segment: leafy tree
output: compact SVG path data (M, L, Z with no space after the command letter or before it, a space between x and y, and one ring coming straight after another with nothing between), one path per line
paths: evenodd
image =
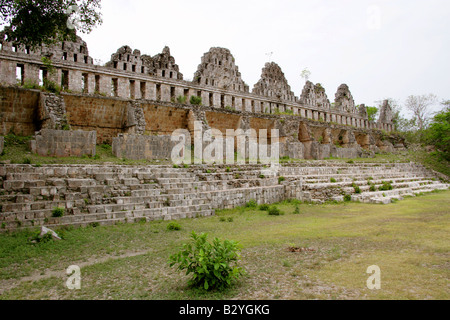
M369 122L370 121L376 121L379 111L380 110L376 107L371 107L370 106L366 107L366 108L368 115Z
M446 108L440 112L436 114L431 123L426 133L426 141L431 144L435 146L441 152L443 156L446 160L450 161L450 101L446 101L448 102L443 104Z
M85 33L89 33L97 25L102 23L101 14L99 11L101 8L100 0L0 0L0 24L5 26L3 32L3 38L6 34L7 40L16 44L34 48L43 44L49 45L66 40L76 41L76 30Z

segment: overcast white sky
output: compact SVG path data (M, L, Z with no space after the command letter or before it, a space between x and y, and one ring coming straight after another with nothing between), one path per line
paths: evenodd
M419 1L415 0L272 0L229 0L225 1L203 0L128 0L102 0L102 11L104 23L88 35L79 34L88 44L91 57L107 62L120 46L128 45L144 54L154 55L161 52L164 46L168 45L185 79L192 79L203 55L212 47L224 47L229 49L235 58L243 79L252 88L260 78L262 68L269 59L267 53L274 52L270 60L279 64L296 96L300 96L304 83L300 75L303 69L308 68L312 74L310 80L323 85L332 103L339 84L348 84L357 104L374 105L377 100L393 98L402 103L409 95L436 94L441 100L450 98L450 0Z

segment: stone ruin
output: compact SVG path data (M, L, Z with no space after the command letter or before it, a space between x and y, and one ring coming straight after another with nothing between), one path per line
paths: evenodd
M209 130L269 130L268 143L272 140L271 129L279 129L280 156L308 160L335 157L345 158L370 157L379 152L391 152L403 149L402 140L393 135L392 112L388 102L384 103L378 123L369 121L364 104L357 109L348 85L340 85L333 104L320 84L306 83L299 98L294 95L280 67L275 63L265 64L260 79L251 92L242 78L234 58L228 49L212 48L203 56L192 81L185 81L168 47L154 56L144 55L128 46L121 47L104 66L95 64L84 41L80 37L74 42L66 42L50 47L43 46L35 51L0 40L0 152L3 148L3 135L35 136L31 144L33 152L46 156L95 156L96 144L111 143L115 157L141 160L170 159L173 143L171 136L175 130L182 130L194 137L196 123L205 132ZM103 225L126 222L175 219L213 215L214 209L231 208L243 205L253 199L259 204L276 202L294 198L305 201L320 202L331 200L342 201L346 194L361 202L384 203L410 195L449 187L435 180L436 174L414 164L348 164L340 162L306 161L284 166L271 175L261 175L267 169L261 164L236 165L229 168L224 165L194 165L187 168L175 168L168 166L0 165L1 202L0 231L48 225L54 227L63 225L84 226L93 223ZM53 83L62 88L60 95L23 87L37 87L45 82ZM386 181L392 181L393 191L371 192L366 182L370 176L375 186L380 186ZM65 208L65 216L60 218L51 217L54 206ZM201 103L191 104L189 99L194 96L201 99ZM353 184L360 185L362 193L354 193ZM331 183L329 177L336 177L337 183Z
M79 36L75 42L66 42L50 47L44 46L33 51L5 41L1 42L0 59L0 78L10 102L28 111L17 113L17 107L4 109L4 118L9 120L1 122L0 134L7 134L12 130L17 134L31 135L42 129L56 130L67 129L97 132L97 143L112 143L114 139L123 135L154 136L150 139L123 139L147 144L134 148L117 146L121 150L151 149L150 145L157 146L177 129L187 130L192 134L193 123L200 120L206 129L235 130L279 129L281 136L281 153L295 158L320 159L332 156L353 155L361 156L380 151L393 152L401 143L380 142L382 131L389 132L394 129L388 102L384 104L379 122L370 122L363 104L358 110L348 86L344 84L338 88L334 103L330 103L325 90L320 83L306 82L300 97L296 97L279 65L273 62L267 63L262 70L261 78L254 86L252 92L242 78L234 57L228 49L214 47L204 54L192 81L185 81L168 47L163 48L162 53L151 56L125 45L119 48L104 66L95 65L85 42ZM19 80L19 85L52 83L61 87L62 95L30 93L14 87ZM201 98L201 105L190 105L191 96ZM146 158L150 158L159 153L146 151ZM51 61L51 71L45 62L43 56ZM344 143L341 138L346 136L351 143ZM337 146L348 150L333 150ZM169 158L171 154L165 154L164 158ZM128 156L136 157L126 152Z

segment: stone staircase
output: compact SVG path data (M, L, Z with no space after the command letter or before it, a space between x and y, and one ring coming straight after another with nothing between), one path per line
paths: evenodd
M265 168L260 165L228 166L192 166L188 168L175 168L167 166L126 166L106 165L102 166L60 165L50 165L39 167L31 165L0 165L0 231L46 226L50 227L65 226L110 225L118 223L159 220L166 220L201 217L214 215L216 209L232 208L243 205L254 199L258 204L279 202L291 198L307 201L322 202L329 200L344 201L344 195L351 195L352 200L370 203L389 203L394 199L401 200L404 196L448 189L449 185L438 181L433 173L416 164L347 164L340 162L311 161L283 166L277 175L267 176L262 174ZM53 210L57 207L64 208L64 217L53 217ZM391 190L378 190L388 183ZM356 194L355 186L360 188Z
M366 203L380 203L387 204L392 202L392 200L401 200L406 196L413 196L437 190L447 190L450 185L439 181L435 175L423 166L411 163L379 164L356 164L352 165L339 163L332 164L328 162L327 167L299 167L283 168L281 174L285 174L287 179L293 180L300 179L303 188L303 196L305 201L320 202L329 200L344 201L344 195L350 195L352 201L358 201Z

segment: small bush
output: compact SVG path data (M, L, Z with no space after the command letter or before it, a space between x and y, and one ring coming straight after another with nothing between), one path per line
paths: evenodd
M246 203L245 207L248 208L257 208L258 206L257 202L256 201L252 199L253 200L251 200L247 203Z
M52 210L52 217L54 218L58 218L63 217L65 213L65 209L63 208L61 208L57 207Z
M353 183L352 187L353 187L356 194L361 194L361 190L359 186L354 183Z
M278 207L274 206L269 209L268 214L272 216L278 216L283 215L283 213Z
M298 205L297 205L295 209L294 214L297 214L295 215L300 214L300 209Z
M177 231L181 230L181 225L175 222L172 222L167 225L167 230L172 231Z
M347 164L354 164L354 161L353 160L349 160L348 162L347 160Z
M268 204L263 204L259 206L259 210L262 211L268 211L270 208Z
M386 191L393 190L393 186L392 186L391 182L387 182L383 181L382 184L383 185L379 187L379 191Z
M186 96L178 96L177 98L177 102L181 104L186 104L187 98Z
M182 271L186 270L186 274L192 276L188 283L189 286L211 290L216 289L221 291L232 285L233 281L237 280L239 276L243 274L244 270L236 265L240 257L239 253L240 249L238 243L234 241L226 240L222 241L215 237L212 243L207 241L208 234L203 233L198 235L193 231L191 237L191 243L184 244L182 249L178 253L171 256L169 260L170 267L177 266L178 270Z
M31 164L32 162L30 158L27 157L23 159L23 164Z
M278 180L279 185L280 184L285 181L285 177L279 177Z
M335 183L338 181L334 178L331 178L330 181L331 183Z
M351 202L351 195L344 195L344 201L347 202Z
M201 105L202 103L202 98L197 96L191 96L190 100L190 104L195 105Z
M376 190L376 186L373 184L371 185L369 190L372 192L375 192Z

